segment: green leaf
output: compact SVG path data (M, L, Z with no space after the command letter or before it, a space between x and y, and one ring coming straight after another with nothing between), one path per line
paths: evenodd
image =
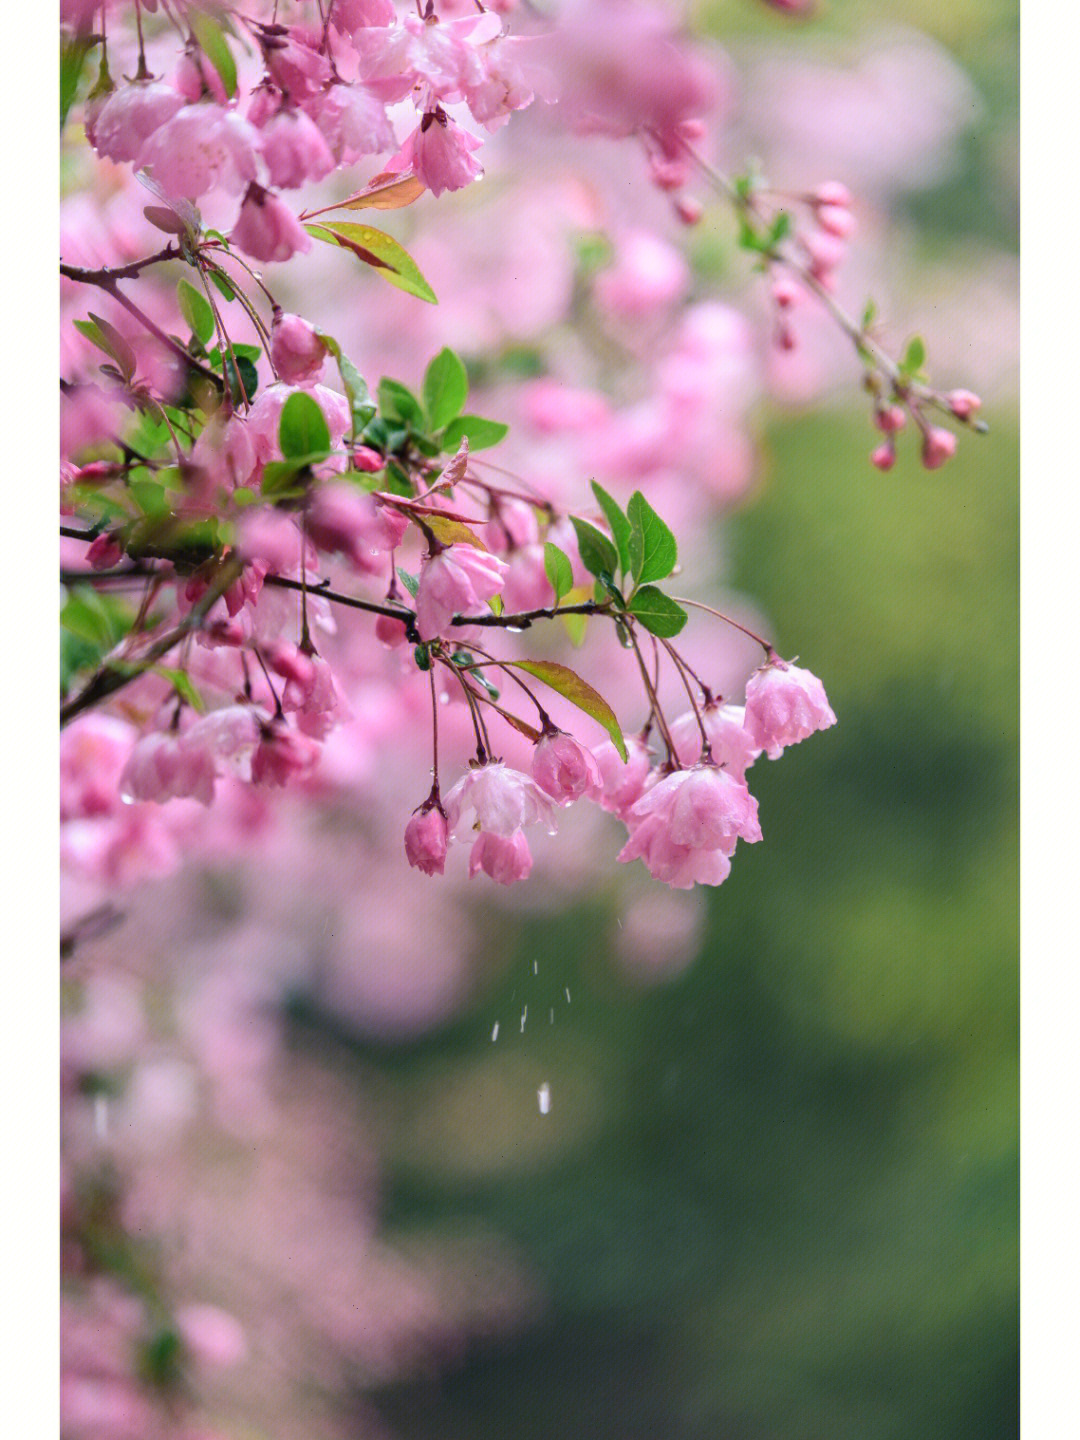
M617 718L611 708L599 693L573 670L556 662L544 660L509 661L508 663L532 675L562 695L597 721L606 729L625 764L627 758L625 743Z
M628 504L628 515L630 530L629 544L630 568L636 582L640 584L665 578L670 574L677 561L677 548L674 535L652 508L640 491L635 491Z
M399 578L411 596L415 599L418 593L419 583L418 578L412 575L399 566L397 573Z
M222 272L218 270L208 270L209 278L228 303L235 300L236 293L232 285Z
M293 457L286 460L268 462L264 465L261 486L261 492L264 498L278 499L297 496L303 493L304 483L308 477L301 478L312 464L318 463L326 458L326 452Z
M408 252L393 238L372 227L349 222L335 222L331 225L307 224L306 231L319 241L348 249L364 263L373 267L388 281L404 291L430 303L437 303L437 297Z
M258 373L253 363L244 355L237 352L235 366L231 356L226 355L223 369L229 384L234 403L241 403L245 397L248 402L252 401L258 387Z
M279 425L279 443L283 456L287 459L305 458L317 454L325 455L331 450L330 434L327 422L319 405L312 396L302 391L295 391L286 401L282 410Z
M468 438L470 451L475 451L493 446L503 439L509 430L508 425L473 415L460 415L448 424L442 436L442 449L446 451L456 451L463 436Z
M79 81L86 58L96 41L83 35L75 35L64 40L61 46L60 81L60 127L62 132L70 108L74 101Z
M352 419L352 435L355 440L376 415L376 407L366 382L353 363L345 356L337 340L323 332L316 331L320 338L334 357L349 402Z
M651 633L663 638L669 638L679 633L687 622L687 614L677 603L654 586L646 585L636 592L629 605L629 611Z
M134 619L134 613L129 604L121 598L98 593L89 585L76 585L69 593L60 614L61 625L68 632L95 647L99 655L113 648L130 629Z
M234 96L237 88L237 73L235 61L219 24L208 14L190 5L187 9L186 18L201 48L218 74L228 96Z
M594 494L611 528L619 555L620 567L624 573L630 570L629 545L631 530L630 522L614 498L594 480L590 483Z
M603 572L613 577L618 568L618 555L614 545L604 534L587 522L575 516L571 516L571 521L576 532L581 559L587 570L595 576Z
M90 312L90 317L88 321L77 320L73 322L76 328L98 348L114 360L128 382L133 378L137 364L136 356L129 343L108 321Z
M422 428L424 420L423 408L418 398L403 383L384 376L378 385L378 400L380 413L387 418L413 424Z
M926 359L926 351L924 343L920 336L915 336L908 343L900 368L907 375L914 375L921 369Z
M449 422L459 416L464 406L468 392L468 377L463 361L448 347L444 347L428 366L423 380L423 400L430 429L434 431L442 430Z
M205 703L200 694L185 671L161 665L156 665L152 667L154 673L170 682L179 696L198 713L204 713L206 708Z
M466 544L485 551L487 547L469 526L460 521L454 520L442 515L425 514L418 517L440 543L446 546L457 544Z
M215 323L212 309L206 298L185 279L181 278L177 286L177 297L181 311L193 334L205 348L214 335Z
M545 572L555 594L557 603L573 588L574 581L571 562L564 552L552 542L546 542L544 549L544 562Z
M132 481L128 488L140 511L150 519L161 520L166 519L171 513L171 507L164 488L161 484L148 480Z

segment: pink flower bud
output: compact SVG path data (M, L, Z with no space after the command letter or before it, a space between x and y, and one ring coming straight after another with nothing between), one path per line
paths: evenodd
M446 818L438 807L433 805L429 808L422 808L413 814L406 826L404 839L406 854L410 865L428 875L443 874L448 846L448 830Z
M532 856L523 833L519 828L509 837L482 831L470 852L469 875L473 879L481 870L497 883L507 885L527 878L532 868Z
M689 178L689 170L686 162L680 158L676 159L664 159L654 158L650 164L650 173L653 183L661 190L671 192L679 189L686 184Z
M311 249L311 238L289 208L278 197L253 182L247 190L238 218L229 236L229 240L253 259L266 263L287 261L294 253L304 253Z
M894 467L896 460L896 452L894 444L890 441L875 448L870 457L872 464L881 471L887 471Z
M351 464L353 469L363 473L374 473L382 469L386 463L384 456L370 447L361 445L355 447L351 453Z
M755 745L765 750L771 760L779 759L786 747L802 740L814 732L835 725L836 717L829 704L821 681L809 671L774 657L752 675L746 688L745 727Z
M959 420L966 421L981 408L982 404L981 398L976 394L968 390L961 389L950 392L946 398L952 412Z
M311 324L298 315L278 312L273 320L270 352L271 358L281 380L288 383L299 384L317 379L326 358L326 347Z
M245 1332L239 1321L231 1314L214 1306L203 1304L186 1304L176 1311L177 1326L181 1336L196 1360L211 1366L231 1367L244 1359L248 1350Z
M572 736L563 732L545 733L535 748L531 769L534 779L543 790L559 803L567 805L583 797L596 798L602 787L601 775L595 757Z
M939 427L930 427L924 436L921 454L922 465L929 470L939 468L955 454L957 447L957 437L951 432Z
M117 565L123 557L123 550L112 534L106 532L97 536L87 549L86 559L93 570L107 570Z
M793 306L801 296L801 289L792 277L784 275L774 280L771 289L773 301L780 309L787 309Z
M889 435L897 433L904 428L907 418L905 410L897 405L883 406L875 412L874 420L877 427L882 433Z
M855 219L849 209L835 205L819 205L816 212L816 220L821 229L830 235L846 240L855 229Z
M704 209L700 201L690 196L678 195L673 202L676 216L684 225L695 226L702 220Z
M298 188L311 181L318 181L330 173L336 166L335 158L320 131L311 118L301 110L288 106L278 111L261 129L261 151L266 164L271 184L280 189Z
M811 197L812 203L821 206L833 206L843 208L851 207L852 199L850 191L842 182L830 181L819 185Z
M282 720L274 720L263 728L258 746L252 758L251 776L254 782L283 787L290 779L308 774L314 767L321 753L321 746L308 736L288 728Z

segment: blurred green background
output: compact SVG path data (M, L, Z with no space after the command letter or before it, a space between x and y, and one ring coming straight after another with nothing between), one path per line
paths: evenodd
M1017 440L1015 416L999 404L986 440L968 439L945 471L922 472L908 446L888 477L869 469L867 419L855 396L852 411L775 419L767 429L767 484L731 525L732 579L771 615L782 653L799 650L824 678L841 724L753 775L769 843L742 849L729 882L708 895L709 929L697 962L669 984L636 990L604 956L611 920L601 894L594 912L513 918L492 929L503 949L475 1006L453 1026L408 1047L363 1047L341 1040L341 1055L382 1098L388 1177L385 1223L394 1234L481 1224L516 1241L549 1301L534 1325L514 1340L476 1349L446 1377L380 1394L379 1409L407 1440L707 1440L993 1440L1016 1433L1017 1073ZM974 242L1008 251L1015 239L1016 15L1012 2L837 4L820 23L838 33L873 18L909 23L939 37L969 71L987 104L958 178L904 205L927 255L946 261ZM779 18L733 0L705 8L720 35L780 36ZM331 1042L310 1020L297 1022L297 1043ZM553 1113L537 1115L536 1085L552 1080ZM518 1044L518 1014L529 999L535 1018ZM496 1019L515 1043L489 1043Z

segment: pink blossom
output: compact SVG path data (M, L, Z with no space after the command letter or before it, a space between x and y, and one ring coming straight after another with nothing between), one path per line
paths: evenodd
M762 752L746 728L744 707L714 701L702 709L702 720L709 742L713 762L735 778L743 781L746 771ZM685 765L692 765L702 757L702 738L697 719L692 711L675 719L669 727L679 761Z
M331 23L342 32L349 33L364 27L375 26L381 27L390 25L397 19L393 0L336 0L331 15Z
M392 150L395 145L395 135L382 101L360 84L348 85L334 84L305 102L304 108L321 133L338 164L351 165L362 157Z
M405 622L388 616L379 615L376 620L374 626L374 632L376 637L382 644L391 649L396 648L404 644L408 638Z
M85 559L93 570L106 570L118 565L123 557L123 550L118 540L107 531L97 536L87 549Z
M870 455L871 462L875 467L884 472L890 470L896 464L896 450L894 444L891 440L875 448Z
M197 1360L208 1365L230 1367L246 1358L248 1348L245 1332L239 1321L231 1314L215 1306L204 1304L189 1303L179 1307L176 1312L177 1327L184 1342Z
M507 569L506 563L490 553L465 544L454 544L429 559L421 571L416 605L417 627L422 640L433 639L447 629L455 614L475 613L500 591Z
M298 315L277 311L273 317L270 354L280 380L286 383L297 384L314 381L322 370L327 353L325 344L310 323Z
M252 758L251 776L254 783L264 783L275 786L283 786L292 779L307 775L313 770L321 752L321 746L308 736L287 727L283 721L275 720L263 727L258 745Z
M184 97L171 86L159 81L138 81L113 91L98 112L94 124L93 144L98 154L117 162L133 162L151 135L184 107Z
M268 573L287 574L300 566L302 555L302 537L293 518L271 507L253 505L243 511L237 522L236 532L238 553L247 561L260 562Z
M556 832L555 805L532 778L497 761L470 768L447 795L444 806L450 832L456 838L462 833L464 819L471 811L475 816L475 828L508 838L527 824L543 824L551 834Z
M60 738L60 785L61 819L87 818L113 814L119 806L119 780L137 734L132 726L119 718L90 710L62 731Z
M821 229L828 234L843 240L850 237L855 227L854 215L846 208L834 205L820 205L816 211L816 220Z
M664 819L657 815L650 815L636 824L626 844L616 857L619 862L626 863L641 857L652 876L676 888L688 889L697 884L720 885L730 873L731 862L727 853L721 848L700 848L677 844L671 837Z
M216 775L212 760L203 748L185 745L185 737L177 733L154 732L144 736L136 743L120 778L120 795L125 802L150 801L161 803L173 798L189 796L208 806L213 800Z
M545 569L543 546L538 543L527 545L510 553L507 563L508 567L502 593L507 611L513 613L549 606L554 602L554 595Z
M628 758L625 764L610 739L595 747L592 752L599 768L601 789L597 799L602 808L623 818L643 793L652 767L652 757L644 741L638 736L628 736L625 740Z
M678 250L651 232L635 231L626 236L617 247L615 264L597 277L595 288L598 303L611 313L626 319L639 320L661 313L684 295L689 283L689 268Z
M313 655L308 657L308 666L302 674L299 664L294 667L296 673L287 683L282 700L282 708L294 716L297 729L306 735L318 740L324 739L336 725L351 717L351 712L337 685L330 665L321 656Z
M400 544L409 523L407 517L392 507L380 503L372 496L343 481L319 486L314 493L308 513L308 533L314 542L325 550L339 552L347 556L356 568L368 574L385 572L385 556Z
M836 723L836 716L830 707L821 681L809 671L774 657L752 675L746 687L745 726L752 739L774 760L780 757L786 747Z
M600 771L594 755L570 735L559 731L544 733L535 750L531 766L534 779L545 792L561 804L567 805L583 797L596 798L602 787Z
M406 853L410 865L428 875L443 875L448 845L448 830L446 818L438 806L432 805L416 811L406 825L404 841Z
M271 184L282 189L298 188L309 182L321 180L335 168L336 160L318 127L304 111L290 106L282 107L260 130L260 147L268 171Z
M720 849L729 855L733 853L738 838L753 842L761 840L757 802L743 782L714 765L703 764L675 772L653 786L631 809L633 819L658 817L663 820L667 834L673 843L695 849Z
M252 258L265 263L287 261L293 254L307 252L311 247L311 239L292 211L277 197L253 182L248 188L237 220L229 236L230 241Z
M318 92L330 78L330 66L326 57L306 43L307 38L299 27L293 26L285 36L277 34L266 36L262 42L267 68L277 85L293 99L299 101Z
M481 165L472 157L472 153L481 147L481 141L464 130L441 111L436 114L428 114L406 140L397 154L387 165L387 169L396 172L411 169L436 198L448 190L461 189L483 174Z
M233 194L255 179L258 135L250 123L234 111L213 103L202 102L182 108L164 124L157 127L142 148L136 160L137 167L147 169L170 198L196 199L217 186Z
M527 878L532 868L532 856L523 832L519 829L509 836L482 831L474 843L470 854L469 867L469 877L473 878L482 871L499 884L508 885Z

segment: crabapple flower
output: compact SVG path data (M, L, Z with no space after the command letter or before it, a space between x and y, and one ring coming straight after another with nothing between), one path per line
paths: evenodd
M338 164L353 164L362 157L392 150L396 143L393 129L382 101L359 85L332 84L329 88L306 101L303 108L318 129Z
M208 753L199 746L187 746L183 735L155 732L144 736L136 743L120 778L120 795L125 802L146 801L162 803L172 798L191 797L208 806L213 800L216 775L213 763Z
M399 545L408 526L408 519L392 507L379 504L371 495L359 491L344 481L320 486L312 500L308 515L308 535L323 549L343 553L358 570L375 575L385 568L382 557Z
M720 849L732 855L739 837L751 843L761 839L757 802L743 782L714 765L700 764L690 769L677 771L657 783L632 807L631 816L636 819L657 817L663 820L667 835L674 844L700 850Z
M184 107L184 97L171 86L159 81L137 81L111 93L96 115L93 127L93 145L98 154L116 162L133 162L151 135Z
M428 875L443 875L448 845L448 830L446 817L435 804L429 808L423 807L413 814L406 826L404 839L406 854L410 865Z
M630 838L617 857L624 864L641 857L652 875L676 888L689 888L696 884L720 885L730 872L730 859L739 838L752 842L761 839L756 802L743 783L713 765L699 765L689 770L679 770L657 783L630 810L625 822L631 827Z
M702 720L708 739L714 764L723 767L727 773L740 780L744 780L746 771L762 753L762 748L754 742L745 725L745 707L713 701L702 710ZM701 758L702 746L701 730L693 712L688 712L671 722L669 728L678 758L683 765L694 765Z
M471 850L469 864L469 877L474 878L481 870L497 883L507 885L527 878L532 869L532 856L523 832L519 828L509 837L484 831L478 836Z
M463 188L483 173L480 163L472 158L472 152L481 147L481 141L450 120L442 111L426 114L420 124L406 140L396 156L389 162L387 169L395 172L411 169L436 198L446 191Z
M195 200L217 186L234 193L255 180L257 168L258 133L250 123L234 111L213 103L198 103L185 106L152 133L136 158L136 168L147 170L170 198Z
M279 786L283 786L294 778L306 775L314 768L321 752L321 746L308 736L288 728L283 721L275 720L263 727L258 745L252 757L251 774L253 782Z
M448 627L455 614L466 614L480 609L500 591L508 568L506 563L490 553L465 544L453 544L432 557L422 568L416 600L417 629L422 640L432 640Z
M266 263L287 261L293 254L307 252L311 247L311 238L289 208L278 197L253 182L248 188L238 217L229 236L230 242L256 260Z
M628 757L625 765L611 740L604 742L592 750L600 773L600 793L595 797L602 808L622 818L643 794L652 768L652 757L644 741L638 736L628 736L625 741Z
M532 762L532 774L538 785L550 796L561 804L567 805L583 797L594 798L599 794L602 785L600 771L595 757L572 736L560 731L544 733L535 750Z
M829 705L821 680L807 670L773 657L752 675L746 688L745 726L754 743L759 746L774 760L780 757L786 747L802 740L814 732L834 725L837 718Z
M312 119L301 110L291 107L283 107L260 130L260 148L272 184L281 189L299 188L309 181L320 181L335 168L337 162L323 135Z
M507 839L527 824L542 823L552 835L556 829L554 802L532 778L497 761L471 768L454 786L445 799L444 807L450 832L456 839L464 828L463 823L470 811L475 815L474 828Z
M296 314L276 312L273 319L270 354L280 379L286 383L297 384L314 381L322 370L327 353L325 345L311 324Z

